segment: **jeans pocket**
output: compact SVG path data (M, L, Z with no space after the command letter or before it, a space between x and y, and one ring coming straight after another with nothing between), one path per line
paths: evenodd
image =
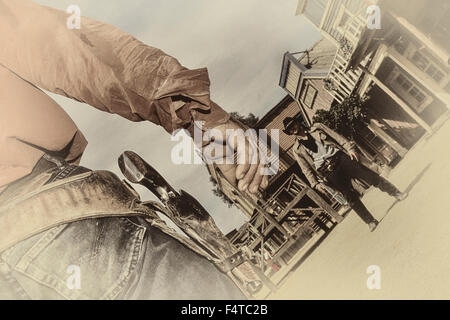
M39 286L43 285L55 291L61 296L68 299L112 299L118 296L121 291L129 281L136 268L141 252L146 228L125 218L112 217L108 218L88 219L74 222L48 230L38 237L31 246L25 242L17 245L3 257L11 266L14 270L33 280L36 284L35 293L30 296L45 299L45 296L39 296ZM26 246L26 250L20 249L21 245Z

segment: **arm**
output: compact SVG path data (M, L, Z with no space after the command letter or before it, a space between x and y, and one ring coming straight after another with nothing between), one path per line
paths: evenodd
M321 123L315 123L314 126L319 129L323 131L334 140L344 149L349 153L355 150L355 143L352 141L347 140L346 138L336 132L325 125Z
M312 188L315 188L318 183L316 176L314 171L309 164L304 158L298 151L298 142L296 141L294 148L294 156L302 171L309 183Z
M205 120L204 130L228 121L228 114L210 100L208 74L206 68L190 70L182 66L176 59L153 47L148 46L122 31L110 25L85 18L81 19L81 29L68 29L66 25L68 14L27 1L19 0L2 0L0 4L0 63L24 79L43 89L66 96L85 103L107 112L114 113L133 121L147 120L162 126L169 132L181 128L192 127L193 120Z
M224 131L235 128L227 113L210 99L208 72L205 68L190 70L182 66L176 59L153 47L148 46L113 26L86 18L81 18L81 29L68 29L66 25L68 14L24 0L0 0L0 64L23 79L41 88L88 104L106 112L114 113L133 121L147 120L162 126L170 133L177 129L186 128L193 134L195 121L204 121L202 129L219 128ZM267 176L262 177L257 162L231 165L221 164L220 168L227 171L227 176L233 184L239 182L239 189L246 190L250 185L254 191L258 185L267 185Z

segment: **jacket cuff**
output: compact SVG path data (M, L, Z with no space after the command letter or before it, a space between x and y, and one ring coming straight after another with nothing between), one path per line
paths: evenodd
M351 151L355 150L356 148L356 143L354 141L350 141L346 144L345 148L348 152Z
M207 113L197 109L192 110L192 116L195 121L202 121L203 123L202 130L208 130L225 123L230 119L230 114L223 109L215 103L211 101L210 109Z

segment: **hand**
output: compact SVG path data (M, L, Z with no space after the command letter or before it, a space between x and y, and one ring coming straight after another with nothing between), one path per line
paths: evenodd
M318 183L315 187L316 190L324 195L328 195L328 193L325 188L325 184L323 183Z
M355 161L359 161L359 157L355 150L350 150L348 153L350 158Z
M210 133L211 138L206 138L214 141L210 145L205 147L203 154L205 158L214 158L213 161L229 182L238 187L239 191L246 191L257 195L259 188L265 189L268 184L269 175L263 175L264 165L259 157L259 151L255 141L244 135L241 127L231 120L226 123L215 127ZM219 145L222 146L222 153L217 154L215 151L220 151ZM232 131L232 135L229 134Z

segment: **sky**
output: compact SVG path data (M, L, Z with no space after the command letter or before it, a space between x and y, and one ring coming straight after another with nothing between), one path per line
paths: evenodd
M229 112L235 111L245 115L251 112L260 117L270 110L286 95L278 85L283 53L309 49L320 37L319 32L301 16L295 16L297 0L129 0L125 1L111 0L37 0L42 4L64 10L70 5L79 5L82 15L114 25L134 36L145 43L158 48L175 57L187 68L208 67L211 84L211 98ZM60 96L50 94L69 114L86 137L89 143L81 162L83 166L96 170L111 170L123 178L117 166L117 159L124 150L134 150L156 169L177 189L184 189L198 199L212 215L220 229L226 233L243 224L247 219L236 207L228 208L220 199L213 195L208 173L205 165L175 165L170 158L171 150L177 142L171 142L170 135L160 127L148 122L134 123L114 115L99 111L94 108ZM137 186L143 200L155 200L154 196L149 192Z

